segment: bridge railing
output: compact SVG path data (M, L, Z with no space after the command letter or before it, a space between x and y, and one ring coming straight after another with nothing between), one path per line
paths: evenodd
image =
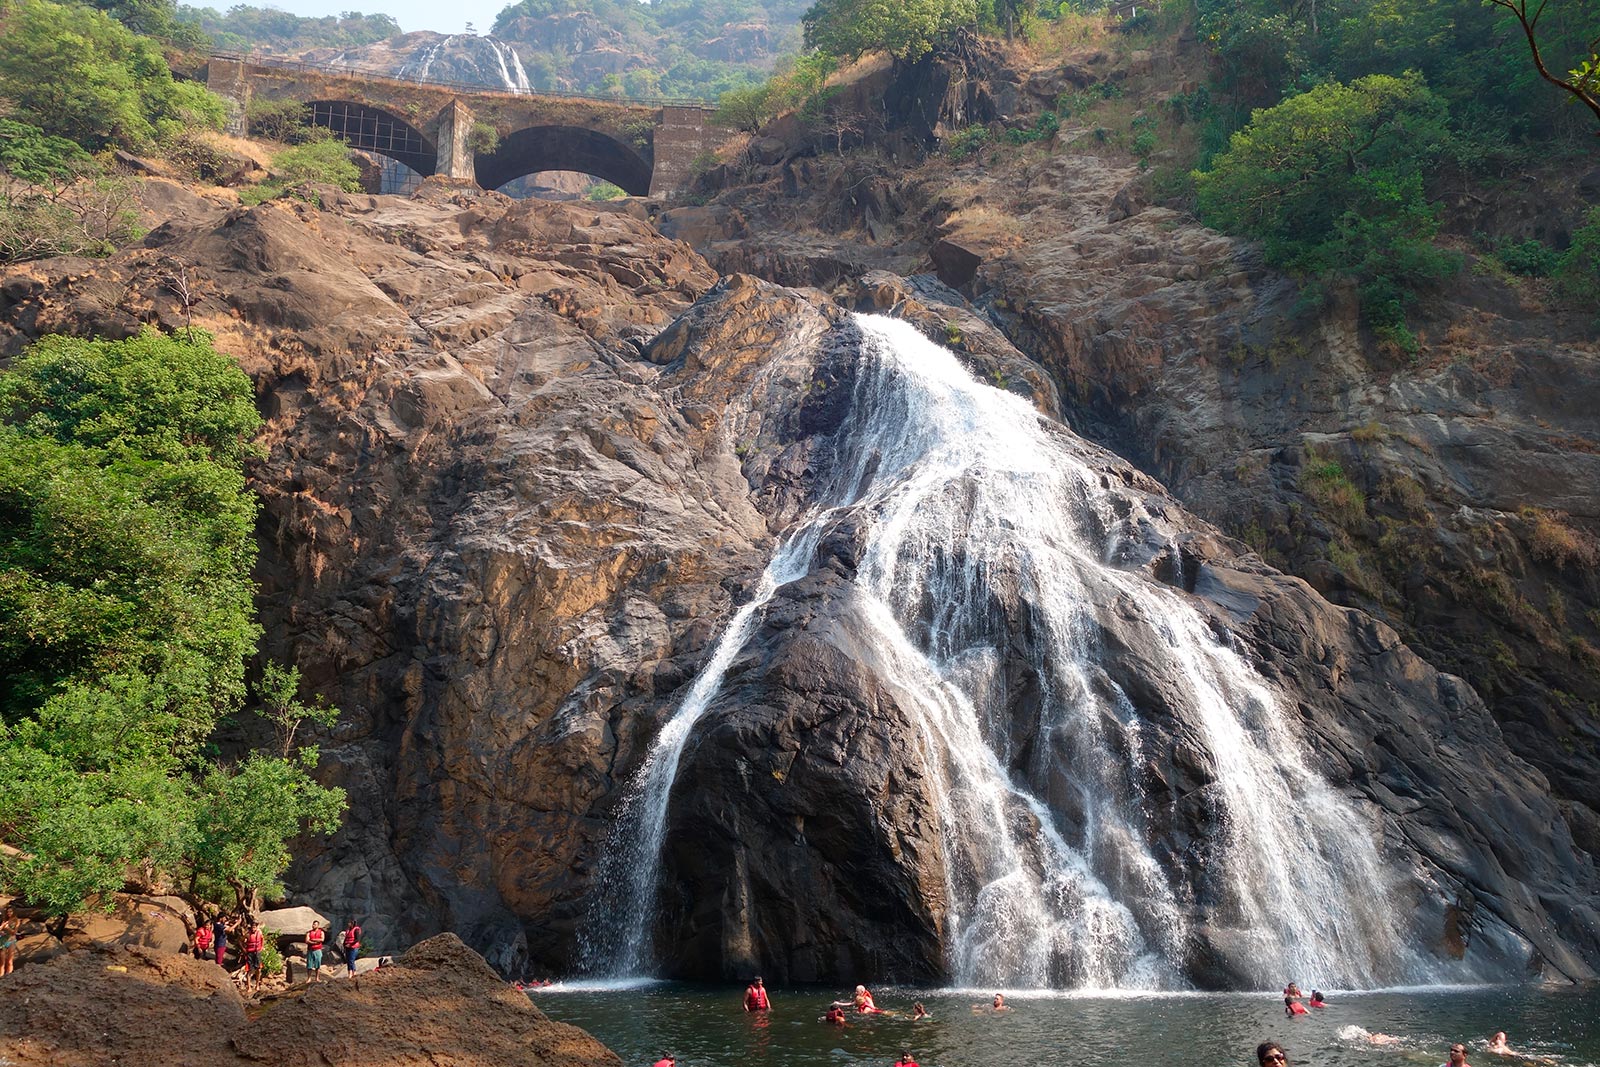
M613 96L564 90L538 89L521 90L434 78L412 77L331 63L321 63L270 55L216 51L211 53L210 58L260 67L337 75L355 78L440 87L470 92L476 95L491 94L519 98L543 96L627 105L693 107L708 111L715 110L715 103L701 98L641 97Z

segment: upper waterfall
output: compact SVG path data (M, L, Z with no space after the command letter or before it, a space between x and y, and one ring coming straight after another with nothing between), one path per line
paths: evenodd
M1079 457L1065 431L1018 397L976 380L951 354L897 319L857 315L858 367L829 495L785 537L754 596L735 614L676 714L660 732L632 783L603 865L584 955L589 970L616 975L647 971L669 801L683 753L767 605L784 585L806 575L820 537L848 516L866 532L850 608L870 638L858 654L917 721L916 750L902 754L930 779L939 817L950 915L946 936L948 977L962 985L1076 988L1168 988L1186 986L1200 925L1234 972L1260 988L1299 975L1329 986L1361 987L1443 978L1442 966L1416 945L1403 895L1381 860L1373 824L1323 777L1282 700L1186 596L1120 561L1120 546L1141 517ZM1210 832L1186 857L1200 872L1180 879L1175 856L1154 845L1142 776L1147 710L1114 679L1106 636L1116 631L1118 645L1140 647L1181 733L1202 754L1211 778L1199 797ZM1018 743L1017 715L1036 723L1026 743Z

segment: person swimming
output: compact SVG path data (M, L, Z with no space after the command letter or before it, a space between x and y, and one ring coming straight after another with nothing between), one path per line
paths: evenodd
M1327 1006L1321 991L1313 989L1308 1005L1312 1008L1324 1008Z
M913 1007L912 1020L916 1021L927 1018L931 1018L922 1002L916 1002Z
M1506 1032L1500 1031L1494 1034L1489 1043L1487 1049L1489 1053L1500 1055L1515 1055L1508 1045Z
M819 1021L839 1026L844 1026L848 1025L843 1008L836 1004L834 1004L823 1017L819 1017Z
M863 985L857 985L853 1000L855 1009L858 1013L869 1014L884 1014L884 1011L876 1006L872 994Z
M1397 1045L1402 1041L1399 1037L1379 1032L1371 1032L1359 1026L1349 1024L1338 1031L1339 1038L1348 1041L1361 1041L1373 1045L1382 1046Z
M1297 997L1285 995L1284 1000L1285 1014L1290 1017L1309 1014L1306 1008Z

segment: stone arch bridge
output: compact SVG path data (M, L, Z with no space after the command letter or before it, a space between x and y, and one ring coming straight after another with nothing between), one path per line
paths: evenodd
M423 176L438 175L494 189L525 174L558 170L584 172L611 182L632 195L670 196L684 189L692 178L698 158L712 150L730 132L714 125L712 109L698 102L617 100L588 96L516 92L438 82L413 81L350 70L261 57L213 55L207 65L208 88L232 102L234 132L243 132L244 117L253 101L294 101L310 105L313 123L328 128L353 147L395 159ZM493 128L500 142L493 152L474 151L472 131L478 124Z

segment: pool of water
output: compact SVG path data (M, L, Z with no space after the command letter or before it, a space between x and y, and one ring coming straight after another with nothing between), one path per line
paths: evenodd
M1254 1046L1264 1039L1283 1044L1292 1067L1440 1067L1452 1040L1468 1044L1471 1067L1523 1067L1534 1062L1586 1067L1600 1063L1600 986L1504 986L1327 994L1330 1007L1290 1020L1283 1015L1281 997L1270 993L1107 995L1020 992L1006 995L1012 1010L999 1015L987 1009L993 990L873 989L879 1005L897 1015L851 1018L843 1029L818 1021L833 999L847 996L846 990L771 989L773 1011L762 1016L742 1012L742 988L651 982L618 986L556 986L532 993L533 1001L552 1018L583 1027L618 1053L627 1067L647 1067L669 1050L683 1067L889 1067L904 1049L924 1067L1073 1067L1123 1062L1158 1067L1169 1064L1254 1066ZM1525 1058L1487 1054L1487 1038L1502 1029ZM1400 1036L1397 1046L1373 1047L1354 1028ZM909 1009L920 999L933 1018L912 1022Z

